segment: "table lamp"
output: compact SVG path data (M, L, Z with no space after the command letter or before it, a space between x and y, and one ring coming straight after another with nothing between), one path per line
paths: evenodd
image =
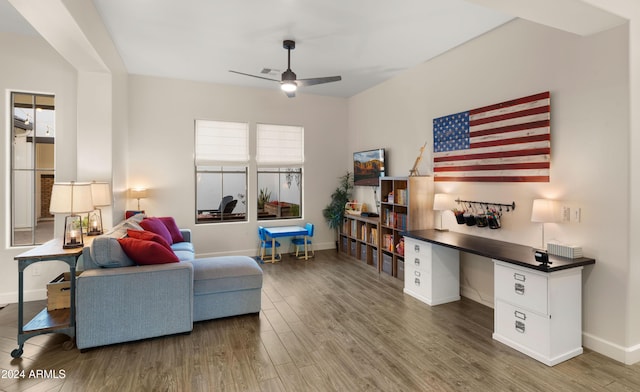
M99 235L103 234L103 225L101 209L97 207L102 207L111 205L111 192L109 183L105 182L97 182L95 181L91 183L91 191L94 209L93 211L89 213L87 234L90 236Z
M140 199L143 198L147 198L148 196L148 189L144 188L133 188L129 190L129 194L130 198L137 199L137 210L140 211Z
M542 249L546 249L545 242L544 231L544 227L545 223L550 223L557 222L560 220L558 204L556 200L542 199L534 199L533 202L531 217L531 222L537 222L542 223Z
M442 231L448 231L448 229L443 228L442 222L442 218L443 212L449 209L449 203L447 198L447 194L438 193L434 195L433 210L440 212L440 227L436 227L435 230Z
M63 239L63 249L84 247L82 232L82 217L77 213L86 213L93 210L92 196L90 183L77 183L72 181L68 183L53 183L50 206L50 212L53 214L70 214L65 217L65 221Z

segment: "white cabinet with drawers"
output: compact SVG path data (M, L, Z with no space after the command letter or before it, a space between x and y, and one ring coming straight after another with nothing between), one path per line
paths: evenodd
M460 296L459 269L459 251L451 248L435 245L428 242L405 237L404 292L431 306L459 300Z
M581 307L582 267L566 269L553 272L544 272L512 264L494 260L494 278L495 300L493 338L548 365L552 366L582 353Z

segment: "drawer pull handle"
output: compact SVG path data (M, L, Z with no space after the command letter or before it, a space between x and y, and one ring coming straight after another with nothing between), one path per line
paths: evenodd
M519 283L515 283L514 289L516 294L520 295L524 295L525 293L525 287L523 284Z
M416 277L414 282L418 287L420 284L420 279Z
M415 252L419 252L420 250L420 246L416 244L415 246L414 244L414 250Z
M526 314L522 312L516 310L515 312L514 310L514 316L519 319L524 320L526 320Z
M419 277L421 276L421 272L419 271L414 271L414 275L418 277Z
M414 263L417 267L418 266L420 265L420 260L419 258L415 258Z
M516 331L521 333L525 333L525 323L521 321L517 321L516 319L515 324L515 329Z
M522 282L526 281L526 276L522 274L516 273L514 273L514 279Z

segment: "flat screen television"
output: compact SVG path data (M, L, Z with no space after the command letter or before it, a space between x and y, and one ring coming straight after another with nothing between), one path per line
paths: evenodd
M379 186L379 178L385 176L385 150L381 148L372 150L356 152L353 154L354 166L354 185L359 186Z

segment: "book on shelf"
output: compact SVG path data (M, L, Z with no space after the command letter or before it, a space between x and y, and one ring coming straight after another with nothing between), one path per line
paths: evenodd
M383 248L389 251L393 252L394 248L393 234L384 234L383 237Z
M370 241L371 244L377 246L378 244L377 228L371 228Z
M402 230L406 230L407 224L407 215L402 213L396 213L395 224L396 222L395 228Z
M395 204L404 205L408 204L407 203L407 190L405 189L397 189L395 192Z

